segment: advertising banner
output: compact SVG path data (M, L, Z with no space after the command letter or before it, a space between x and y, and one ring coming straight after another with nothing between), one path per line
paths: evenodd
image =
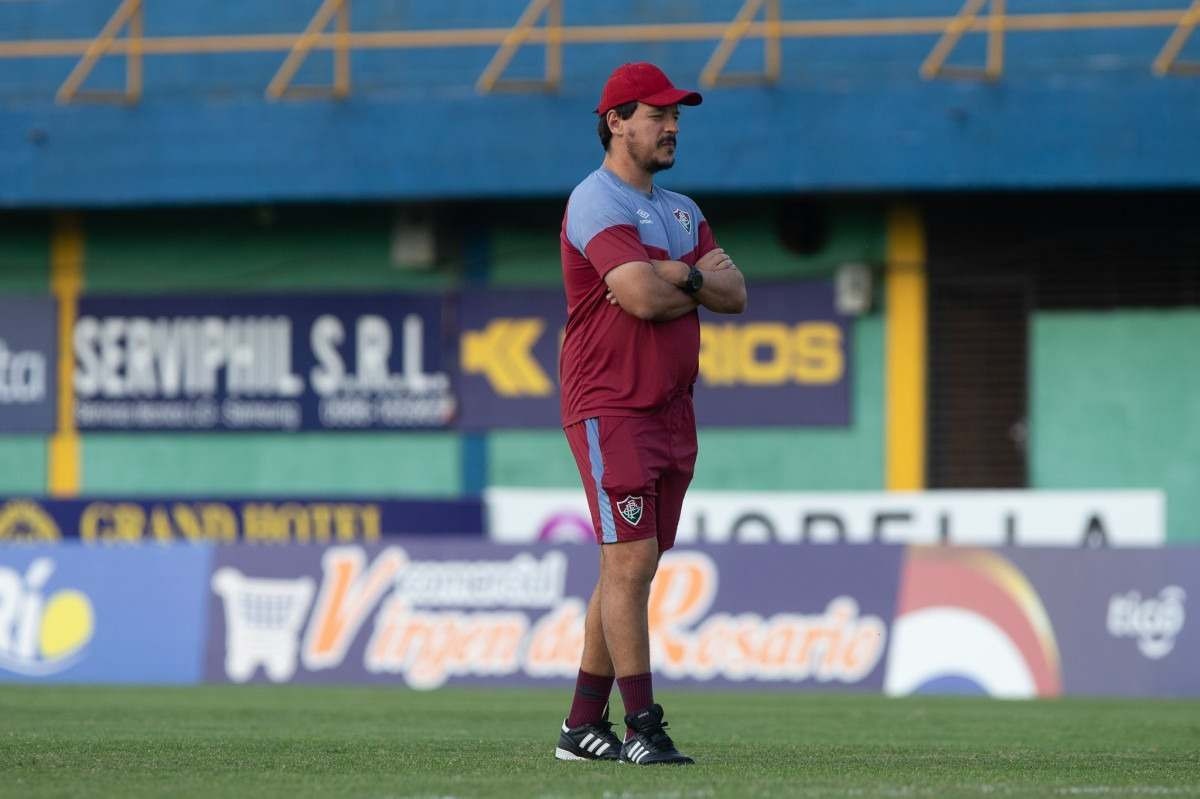
M749 492L689 491L685 498L677 536L678 543L850 542L917 543L949 543L978 546L1021 545L1084 547L1162 546L1166 541L1165 497L1161 491L948 491L914 492ZM490 539L506 543L594 541L590 515L583 489L488 488L484 494Z
M18 297L0 296L0 433L23 432L52 432L55 428L57 369L57 306L51 298L40 296Z
M204 587L210 570L211 547L139 547L99 552L76 544L50 547L0 547L0 681L96 683L196 683L201 677L207 604Z
M1062 660L1063 693L1079 695L1117 694L1127 696L1200 696L1200 589L1200 548L1176 547L1161 551L1087 552L1079 559L1069 552L1048 551L1032 558L1025 552L1007 552L1009 559L1027 575L1051 617Z
M809 281L755 285L746 312L736 316L720 315L701 310L700 378L696 387L695 400L697 423L706 426L749 426L780 425L845 426L851 423L852 329L849 318L835 311L833 281Z
M416 534L483 535L483 508L479 499L433 500L408 500L349 498L100 498L65 500L0 498L0 543L55 543L68 538L99 545L192 543L321 544L378 543L388 536Z
M715 426L808 425L846 425L850 423L851 328L848 318L835 313L831 281L809 281L757 287L747 313L732 317L701 311L701 344L695 400L698 424ZM558 353L567 313L561 289L541 290L470 290L463 292L459 306L461 427L474 430L511 427L559 427Z
M586 604L596 578L596 559L571 546L515 546L415 538L380 545L87 547L79 545L0 547L0 681L170 683L219 682L384 683L424 690L455 684L523 685L571 682L579 665ZM983 548L930 546L762 544L675 548L664 555L651 592L648 615L655 680L693 687L971 694L1017 698L1069 695L1200 696L1200 623L1192 605L1200 592L1200 548L1126 549Z
M217 548L209 601L210 621L205 680L221 682L394 682L421 689L476 682L523 684L574 679L579 666L586 606L597 576L596 558L567 548L405 542L403 546L264 549L244 546ZM880 690L903 550L897 547L799 547L767 546L672 550L663 556L648 605L655 679L695 685L784 686L794 689Z
M443 362L442 297L402 294L351 295L296 295L256 296L86 296L81 299L74 331L76 416L80 430L342 430L440 428L450 425L456 411L450 378Z
M561 289L548 290L468 290L461 293L458 309L458 326L460 338L458 383L461 427L470 430L486 430L492 428L559 427L561 422L558 360L562 332L566 322L565 300Z
M1188 609L1188 599L1200 595L1200 549L1142 550L983 549L938 547L911 547L906 558L889 653L885 692L894 695L917 693L980 694L1008 698L1051 697L1061 695L1200 696L1200 623Z

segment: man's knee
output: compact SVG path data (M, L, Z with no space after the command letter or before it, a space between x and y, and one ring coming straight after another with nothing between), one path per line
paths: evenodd
M633 587L649 585L655 575L659 558L657 542L653 539L608 544L602 545L601 570L602 581L610 583L617 582Z

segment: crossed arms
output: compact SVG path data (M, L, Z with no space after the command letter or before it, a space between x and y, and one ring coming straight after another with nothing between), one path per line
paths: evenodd
M669 321L689 313L701 305L717 313L735 314L744 311L746 304L745 278L722 248L715 248L700 258L695 266L703 272L703 287L691 296L680 288L686 280L690 267L681 261L632 261L613 268L604 277L609 290L608 300L638 318L649 321Z

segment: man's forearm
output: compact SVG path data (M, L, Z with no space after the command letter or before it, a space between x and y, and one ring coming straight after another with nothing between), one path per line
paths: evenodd
M744 277L736 265L713 271L703 271L704 281L702 287L694 296L695 300L708 309L718 313L733 314L744 312L746 304L746 291Z
M694 302L715 312L728 314L741 313L746 307L746 293L744 276L734 265L714 270L702 270L704 281L700 290L694 295L690 295ZM678 287L686 277L690 267L685 263L678 261L655 261L651 263L660 277Z
M683 278L678 276L679 267L683 267L683 277L686 277L688 266L682 262L662 261L651 261L652 270L659 279L654 285L651 301L654 313L650 320L659 322L673 320L694 311L698 304L697 299L681 290L675 278L679 277L680 283Z

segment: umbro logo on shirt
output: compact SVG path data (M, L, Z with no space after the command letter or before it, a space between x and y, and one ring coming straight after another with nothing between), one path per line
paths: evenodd
M639 218L639 224L653 224L653 220L651 214L643 209L638 209L636 212Z

